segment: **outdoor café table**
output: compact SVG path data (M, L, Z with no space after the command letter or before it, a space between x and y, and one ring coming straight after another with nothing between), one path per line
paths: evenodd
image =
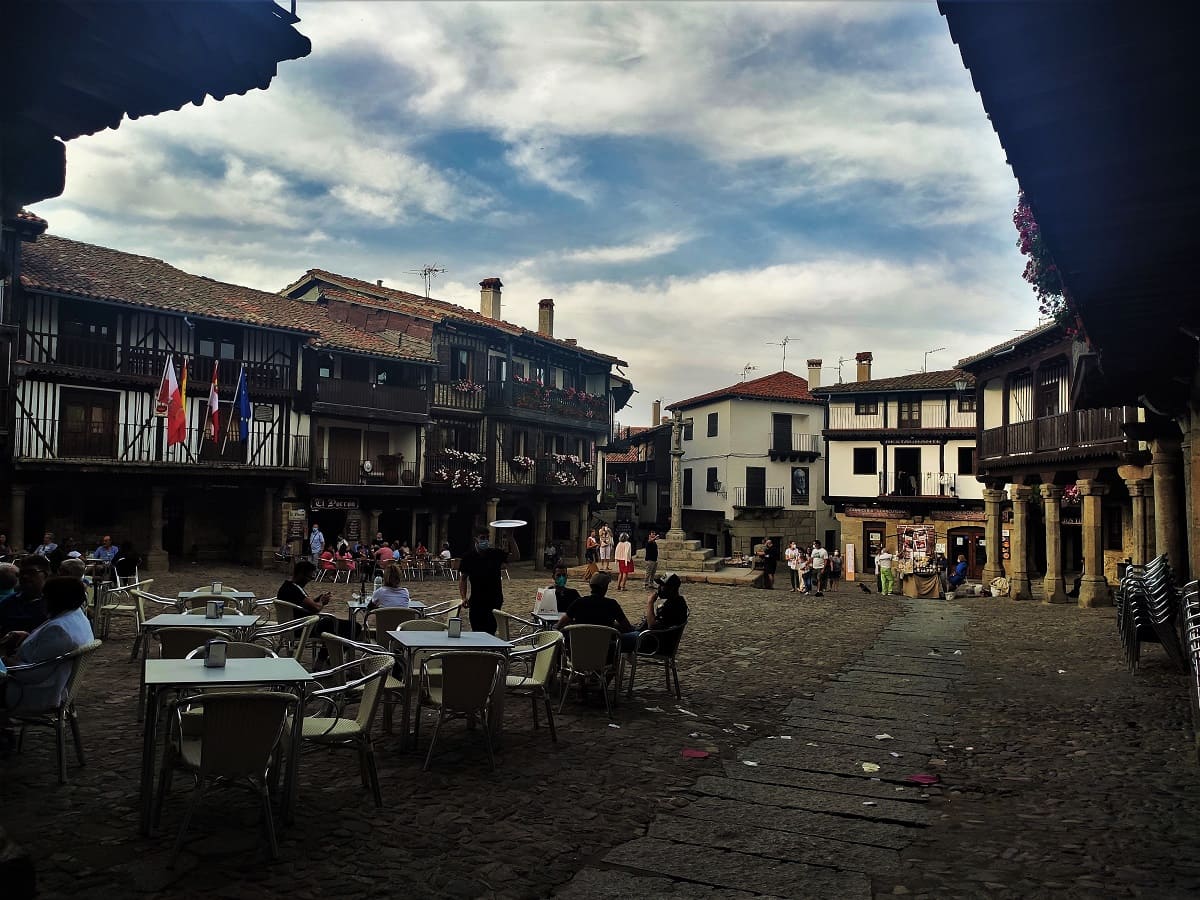
M142 643L143 664L141 686L139 691L138 720L142 720L145 711L146 689L146 665L152 661L148 659L149 633L161 628L178 627L198 627L231 632L240 637L244 637L259 621L259 616L229 614L215 620L198 614L192 615L167 613L161 614L143 622L140 627L148 633Z
M365 621L365 613L369 606L369 601L360 601L348 601L350 632L351 639L355 639L361 627L357 622L357 616L362 613ZM416 611L419 617L424 617L425 604L417 601L410 600L406 608Z
M224 667L207 668L202 659L152 659L145 662L144 676L148 697L144 728L140 794L141 834L149 835L152 817L160 695L164 690L243 686L249 687L288 686L298 689L299 703L292 721L291 751L287 755L286 785L281 802L283 822L290 822L294 807L301 742L305 687L313 677L298 661L290 657L275 658L230 658Z
M249 591L234 591L224 590L219 595L222 600L234 599L239 612L245 612L249 604L256 600L256 593ZM209 596L212 591L204 590L202 591L183 591L178 593L177 598L182 610L184 602L198 596Z
M561 618L562 612L547 613L543 612L541 613L534 611L530 616L538 622L542 631L554 629Z
M418 651L433 653L463 650L478 650L499 652L507 656L512 648L509 643L485 632L464 632L458 637L450 637L446 631L410 631L400 629L387 632L401 647L405 655L405 671L409 673L409 689L404 691L401 743L403 750L408 748L410 737L410 721L412 689L416 684L411 679L420 677L420 673L414 673L412 669L414 654ZM503 718L504 681L500 678L491 703L490 727L494 738L499 736Z

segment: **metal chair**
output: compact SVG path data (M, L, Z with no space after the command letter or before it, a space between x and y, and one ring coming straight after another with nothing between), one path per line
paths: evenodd
M559 710L563 707L571 684L578 681L584 694L589 681L596 680L603 696L607 713L611 716L621 681L620 633L614 628L598 625L579 624L566 626L563 630L566 649L562 671L563 683ZM615 685L611 703L609 696L609 684Z
M630 664L629 683L627 697L632 697L635 677L639 665L658 665L664 669L668 694L672 692L672 680L674 680L674 693L677 699L682 699L676 660L678 650L686 625L685 624L654 630L646 630L638 633L634 650L626 655Z
M541 630L540 624L534 620L522 618L506 612L500 609L493 610L497 625L496 636L505 641L513 641Z
M98 615L99 635L101 639L108 639L112 616L129 616L138 624L138 611L136 601L131 592L134 588L142 588L154 582L152 578L144 581L131 581L126 584L121 584L119 579L116 586L110 587L102 594L97 610Z
M321 617L317 615L310 615L280 624L263 626L255 632L252 639L254 643L264 644L279 654L291 656L299 661L306 647L310 649L314 663L317 655L316 640L312 637L311 632Z
M557 738L550 695L558 668L559 655L563 644L563 635L556 631L541 631L514 642L514 651L509 654L505 687L508 692L531 697L534 728L538 727L538 701L543 703L552 739L556 744ZM527 668L523 674L513 674L513 669ZM523 643L529 643L528 648L518 647Z
M423 768L427 772L431 762L441 726L448 719L480 716L484 726L481 730L485 740L490 768L495 769L490 722L490 701L504 667L505 658L502 654L484 651L452 651L431 654L422 665L414 737L414 745L419 741L421 710L424 706L436 708L439 713ZM438 674L434 678L435 663Z
M84 768L86 762L78 722L75 699L79 686L96 650L102 645L102 641L94 640L70 652L42 662L10 666L4 681L9 718L20 725L17 743L18 753L22 747L26 728L30 726L51 728L55 731L57 751L59 784L66 784L66 728L70 728L79 765ZM67 667L65 683L56 701L48 706L39 702L27 707L22 707L22 695L25 690L46 689L48 680L52 689L57 683L51 680L55 674L60 674L62 667Z

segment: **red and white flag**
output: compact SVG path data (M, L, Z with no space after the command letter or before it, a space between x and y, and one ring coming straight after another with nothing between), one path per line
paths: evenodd
M212 441L216 441L219 434L219 411L218 388L218 373L219 361L214 360L212 376L209 395L209 411L211 434Z
M186 442L187 431L182 392L174 369L172 356L168 355L156 402L156 414L167 418L167 446Z

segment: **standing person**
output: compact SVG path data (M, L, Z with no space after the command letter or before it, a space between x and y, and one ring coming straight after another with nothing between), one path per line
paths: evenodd
M618 565L618 585L617 590L622 591L626 590L627 577L634 571L632 544L627 533L621 533L615 548L614 555Z
M599 551L599 543L596 530L593 529L589 534L586 543L585 562L593 564L598 561Z
M762 557L764 577L764 588L768 590L774 590L774 580L779 559L779 550L770 538L766 538L762 549L758 550L758 555Z
M876 557L876 573L879 578L880 592L885 595L890 595L894 587L894 581L893 562L895 558L886 545Z
M797 545L796 541L792 539L784 552L784 558L790 572L791 580L791 592L800 592L800 578L799 559L801 552Z
M319 524L314 522L310 534L309 543L311 558L315 562L319 559L325 547L325 537L319 528Z
M838 582L842 575L843 567L843 561L839 550L834 550L829 560L829 583L830 589L836 589Z
M606 522L599 528L600 558L602 571L607 572L611 571L611 565L613 546L613 537L612 532Z
M798 559L798 567L802 584L801 594L809 594L813 593L813 574L811 560L808 550L804 548L800 548L800 555Z
M648 535L644 552L646 568L645 579L645 587L653 590L656 586L655 577L657 572L658 562L658 548L657 543L658 535L655 530L651 530Z
M810 557L811 567L813 572L812 581L816 588L815 595L822 597L828 559L828 553L822 546L820 541L814 541Z
M468 611L472 631L496 634L497 626L494 610L503 606L502 571L508 557L504 551L491 547L489 533L486 529L477 534L472 551L464 555L460 563L459 595ZM468 597L468 583L471 590Z

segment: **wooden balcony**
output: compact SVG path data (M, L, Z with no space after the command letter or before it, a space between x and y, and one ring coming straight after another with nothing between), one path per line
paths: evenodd
M312 480L314 484L393 486L419 488L418 468L416 463L404 463L394 455L373 459L370 473L364 471L363 460L349 457L330 457L318 459Z
M450 409L477 412L483 412L487 398L487 387L485 384L480 391L473 388L455 387L455 383L446 383L438 382L433 385L432 406Z
M222 439L216 442L209 438L206 429L188 429L185 441L170 446L166 445L165 424L156 419L139 423L65 422L55 419L27 419L18 420L15 426L14 461L21 464L44 462L80 464L170 465L258 469L305 469L309 463L309 442L307 436L282 437L276 434L251 432L248 441Z
M957 481L959 477L956 473L938 472L926 472L910 473L901 472L897 473L879 473L879 496L884 497L915 497L924 498L937 497L952 498L957 497L958 486Z
M1129 443L1122 426L1136 420L1136 411L1131 407L1112 407L1100 409L1080 410L984 430L980 434L979 461L1020 463L1027 462L1052 462L1056 458L1079 456L1095 456L1118 452Z
M317 392L315 404L319 404L318 411L344 411L356 409L382 413L395 413L409 418L429 416L429 397L426 390L414 387L404 387L331 378L320 378L317 382Z
M574 391L548 387L514 380L510 383L490 382L487 386L487 406L489 411L531 420L546 421L589 430L608 432L608 399ZM506 387L512 390L506 394Z

